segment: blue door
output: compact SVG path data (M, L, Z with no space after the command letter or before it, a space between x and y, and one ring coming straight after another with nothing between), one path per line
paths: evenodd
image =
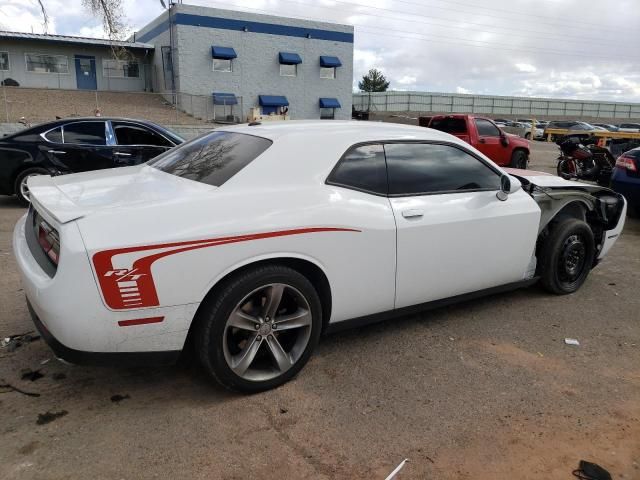
M75 65L77 85L77 89L83 89L96 90L97 88L96 70L95 57L91 56L75 55Z

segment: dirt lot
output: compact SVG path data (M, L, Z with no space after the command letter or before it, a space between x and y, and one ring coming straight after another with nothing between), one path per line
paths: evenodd
M555 298L534 287L326 337L298 379L274 391L252 396L233 395L210 383L198 368L117 369L68 366L56 361L43 341L32 342L12 352L0 348L0 381L40 395L36 398L0 388L0 476L5 479L124 479L169 478L243 479L252 478L383 479L404 458L411 459L398 478L469 479L568 479L581 458L607 467L615 479L640 479L640 221L629 219L623 235L605 261L593 271L585 286L575 295ZM10 198L0 198L0 309L0 337L32 330L11 249L11 233L15 222L24 211ZM536 143L531 167L553 172L554 146ZM20 378L24 369L40 370L44 377L32 382ZM39 413L68 412L48 423L37 424ZM564 345L565 336L580 340L579 347Z

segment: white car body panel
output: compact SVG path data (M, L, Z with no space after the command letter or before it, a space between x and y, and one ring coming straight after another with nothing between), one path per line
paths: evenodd
M40 320L65 347L88 352L148 352L181 350L198 307L212 287L228 274L257 261L282 258L301 259L314 265L326 275L331 292L331 324L518 281L530 278L541 208L513 177L511 193L505 202L496 199L496 192L474 192L390 198L324 183L343 153L355 143L383 141L429 141L453 143L489 161L486 157L455 137L430 129L391 124L354 122L274 122L270 125L229 127L220 130L264 137L274 142L265 152L218 188L169 174L147 165L55 177L34 177L28 181L34 207L59 233L61 241L60 262L54 277L47 276L27 246L24 217L14 230L15 251L27 297ZM542 174L532 178L551 187L567 187L571 182ZM401 212L419 208L424 214L420 219L405 219ZM606 242L607 251L616 239L614 231ZM152 323L134 323L141 319L162 319Z
M404 307L448 297L477 291L522 280L533 255L540 216L540 209L534 200L520 189L508 197L507 201L497 200L495 192L475 192L395 198L391 200L398 225L397 308ZM423 213L422 217L404 218L403 212L416 210Z

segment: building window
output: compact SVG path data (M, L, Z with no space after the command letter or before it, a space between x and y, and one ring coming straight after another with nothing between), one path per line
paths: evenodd
M8 52L0 52L0 71L9 71L10 67L9 62L9 56Z
M297 76L297 65L295 64L280 64L280 76L288 76L293 77Z
M214 58L213 61L213 71L222 72L232 72L232 60L230 59L224 59Z
M139 63L135 60L125 60L107 59L103 59L103 76L113 78L139 78Z
M336 75L336 67L321 67L320 70L320 78L327 79L335 79Z
M35 54L25 53L26 69L28 72L39 73L47 73L68 74L69 72L68 56L55 55Z
M320 119L335 119L335 108L320 108Z

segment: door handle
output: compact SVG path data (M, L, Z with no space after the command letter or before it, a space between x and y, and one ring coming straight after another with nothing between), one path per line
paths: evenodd
M480 138L479 141L479 143L484 143L482 144L486 143L486 140L484 138Z
M66 151L54 150L49 150L46 152L50 153L55 154L66 154Z
M114 155L118 156L129 157L133 154L130 153L120 152L114 152Z
M423 211L414 209L409 209L411 210L406 210L402 212L402 216L405 218L419 218L424 216Z

